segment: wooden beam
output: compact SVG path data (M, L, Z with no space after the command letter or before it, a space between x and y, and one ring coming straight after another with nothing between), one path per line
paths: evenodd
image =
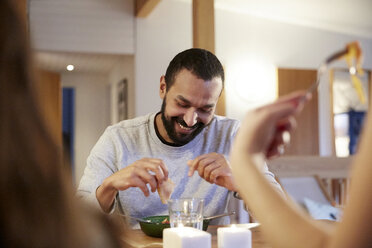
M36 90L35 91L42 117L48 128L56 144L62 147L62 92L60 74L40 69L38 69L37 74L37 80L35 83Z
M136 17L143 18L147 17L160 1L161 0L135 0L135 15Z
M207 50L215 54L215 33L214 10L214 0L193 0L193 48L202 48ZM219 99L216 109L216 114L221 115L225 115L226 111L225 96L225 92L223 91Z
M372 71L368 70L364 70L367 72L368 78L368 82L369 92L367 92L368 95L369 107L367 108L372 109Z
M329 102L330 109L329 122L331 133L331 146L332 156L336 156L336 141L335 137L334 118L334 97L333 90L334 84L335 70L333 69L332 68L329 72L329 81L330 93Z
M198 48L202 48L208 50L213 53L215 53L215 40L214 7L214 0L193 0L193 47Z
M28 0L13 0L18 11L19 11L20 15L23 19L26 25L27 28L28 24Z

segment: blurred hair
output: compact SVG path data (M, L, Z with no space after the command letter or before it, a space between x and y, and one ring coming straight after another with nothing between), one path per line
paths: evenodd
M196 76L204 80L211 80L216 77L220 77L222 81L222 90L224 86L224 71L222 66L220 62L216 56L212 53L206 50L198 48L192 48L179 53L173 58L168 67L166 71L165 78L166 84L168 91L174 83L176 75L183 69L187 69Z
M0 0L0 7L0 200L0 247L91 247L96 245L92 239L92 231L88 227L96 225L98 229L107 229L103 239L108 241L107 247L119 247L119 243L117 238L118 232L105 217L86 207L81 206L74 196L71 178L67 174L62 161L61 147L56 145L40 115L38 106L33 90L36 86L33 79L28 38L23 20L13 5L16 1L8 0Z

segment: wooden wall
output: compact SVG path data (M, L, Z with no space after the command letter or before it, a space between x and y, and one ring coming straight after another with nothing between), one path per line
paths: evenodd
M307 103L303 111L297 118L298 127L291 136L291 141L289 146L285 150L285 155L319 155L319 135L318 112L318 93L315 91L310 102ZM316 79L317 75L316 70L285 69L279 68L277 72L278 88L278 95L279 97L298 90L305 90L309 88Z
M39 102L43 117L54 139L58 145L62 145L62 96L60 80L60 75L56 73L43 70L39 69L37 75L37 82L35 86L37 90L37 98Z
M214 16L215 11L214 6L214 0L193 0L193 48L202 48L207 50L215 54L215 20ZM223 90L217 104L216 111L216 115L226 115L226 108L225 91Z

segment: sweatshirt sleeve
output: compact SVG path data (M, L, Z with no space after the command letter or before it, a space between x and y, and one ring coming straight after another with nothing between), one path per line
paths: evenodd
M117 171L116 159L115 146L112 133L108 127L93 148L90 154L87 159L87 164L82 177L80 181L79 186L77 191L77 195L83 199L101 209L98 201L96 197L96 190L102 183L106 178L110 176ZM114 208L116 203L116 199L112 210L112 212Z
M280 184L276 181L275 176L272 172L270 172L266 163L265 162L264 170L263 168L263 173L266 178L275 189L276 190L284 197L285 197L285 195L282 188Z

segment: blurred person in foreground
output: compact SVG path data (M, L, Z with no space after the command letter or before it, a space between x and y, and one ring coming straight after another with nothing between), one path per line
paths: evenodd
M35 86L30 60L30 53L25 24L13 4L17 1L1 0L0 5L0 200L0 247L120 247L121 243L118 238L119 228L99 212L82 204L75 199L71 179L67 174L62 159L61 150L52 139L48 129L42 120L33 90Z
M264 161L268 159L274 150L278 150L283 144L282 133L291 130L295 125L294 115L301 110L308 95L300 91L284 97L274 103L257 109L247 114L235 139L230 156L233 175L237 183L238 191L248 206L254 213L257 220L261 223L264 234L273 247L297 248L302 247L327 247L344 248L372 247L372 215L371 211L372 205L372 154L369 149L372 145L372 116L369 114L363 133L361 142L359 146L359 151L353 160L352 183L350 190L349 200L344 210L342 222L336 225L334 230L330 230L325 224L313 219L293 203L280 196L265 179L262 173Z

